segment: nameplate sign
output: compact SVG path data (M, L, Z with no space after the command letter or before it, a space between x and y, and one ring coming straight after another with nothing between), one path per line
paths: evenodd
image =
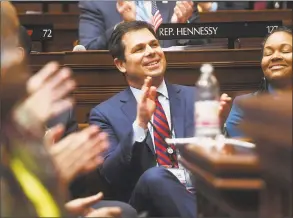
M54 36L54 32L53 25L47 24L49 25L45 24L47 25L22 25L26 28L27 32L30 36L32 41L46 41L53 40Z
M195 23L173 24L164 24L160 25L157 31L158 38L161 40L184 39L209 38L242 38L259 37L263 37L275 29L282 25L282 21L262 21L258 22L232 22L210 23Z

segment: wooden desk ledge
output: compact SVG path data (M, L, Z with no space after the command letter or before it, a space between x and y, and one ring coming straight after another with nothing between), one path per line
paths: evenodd
M89 126L89 124L87 123L79 123L78 126L79 129L81 130Z

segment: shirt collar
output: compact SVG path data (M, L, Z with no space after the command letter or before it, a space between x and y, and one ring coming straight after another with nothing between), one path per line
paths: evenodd
M157 89L157 93L158 92L166 98L169 99L167 87L165 82L163 79L163 81ZM133 94L137 101L139 101L137 100L141 97L142 93L141 89L138 89L130 86L130 88Z

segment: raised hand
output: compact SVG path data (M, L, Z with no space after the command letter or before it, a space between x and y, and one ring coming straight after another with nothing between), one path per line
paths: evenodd
M103 199L103 194L104 193L100 192L98 194L91 196L83 198L80 198L72 200L65 204L65 206L66 210L72 214L77 216L80 215L85 215L94 211L95 210L90 207L93 205Z
M135 21L136 19L136 8L135 1L129 1L121 0L117 0L116 7L117 10L121 16L123 20L123 21L127 22L131 21Z
M225 93L223 93L220 98L220 102L219 115L220 121L223 127L224 122L225 123L230 111L232 105L232 101L231 97L230 97Z
M71 77L71 71L67 68L62 68L60 69L58 63L52 62L45 66L45 67L32 77L29 80L27 84L27 90L29 95L16 109L13 114L16 121L23 127L32 131L38 131L45 125L48 120L64 111L69 109L73 104L73 100L68 97L69 93L75 88L75 81Z
M171 19L171 23L186 23L188 19L192 16L194 4L192 1L177 1L175 6L173 15Z
M65 183L69 183L74 178L78 175L84 173L89 172L97 168L103 161L102 153L108 148L108 141L106 133L101 132L97 126L90 126L86 128L79 132L73 133L62 139L59 142L58 139L62 133L63 127L59 125L50 130L45 137L45 141L49 152L52 158L58 172L61 178Z
M95 195L88 197L76 199L69 202L65 205L65 208L73 215L77 215L75 216L81 215L85 217L113 217L117 218L121 217L121 213L122 213L121 209L118 207L105 207L98 209L93 209L91 206L98 202L103 198L103 194L101 192L96 195Z
M121 217L122 212L120 208L118 207L104 207L102 208L93 210L86 215L85 217L96 217L94 218L101 217L112 217L117 218Z
M148 122L150 121L153 114L155 110L156 106L155 99L156 101L156 87L152 86L151 87L152 82L152 78L151 77L147 77L144 82L144 84L142 87L142 91L143 93L140 100L138 101L137 110L137 114L136 121L138 125L145 129L147 129Z
M44 143L47 148L49 148L53 145L60 140L65 130L63 125L59 124L55 126L54 127L47 130L44 137Z

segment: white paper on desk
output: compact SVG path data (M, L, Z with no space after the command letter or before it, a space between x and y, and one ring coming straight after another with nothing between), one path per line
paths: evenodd
M165 140L167 144L181 145L184 144L192 144L207 148L210 147L215 146L220 149L226 144L230 144L236 146L250 148L255 148L255 144L252 143L239 140L236 139L226 138L222 135L218 135L216 139L208 138L201 138L197 137L187 138L166 138L166 140Z
M173 46L165 48L162 48L164 52L165 51L178 51L195 50L199 50L216 49L224 49L228 47L225 45L206 44L202 44L204 45L193 45L177 46Z
M24 13L29 14L42 14L42 11L27 11Z

